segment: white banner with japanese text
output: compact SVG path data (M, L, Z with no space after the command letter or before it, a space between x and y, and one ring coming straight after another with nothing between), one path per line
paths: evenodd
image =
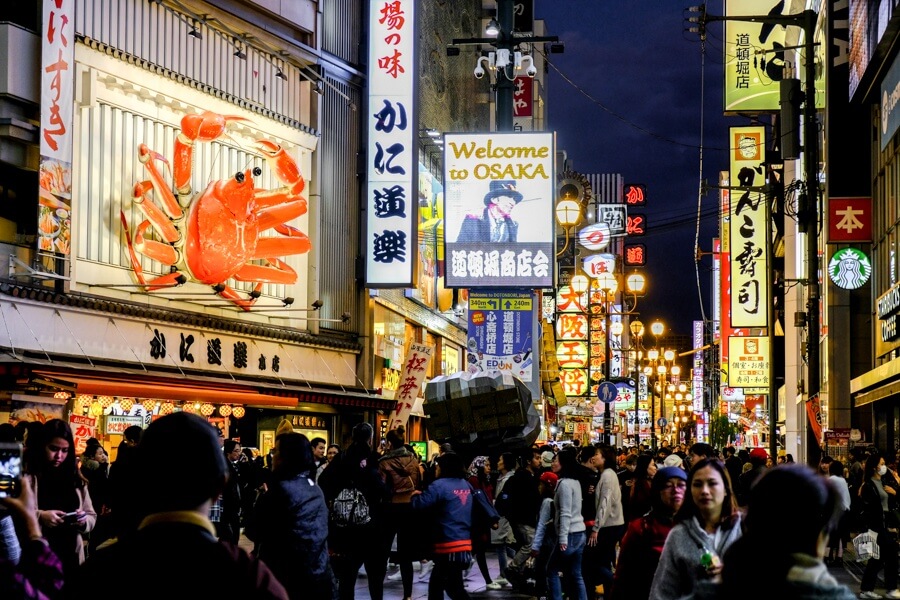
M399 386L396 394L397 404L389 419L387 431L406 425L416 399L422 391L424 380L432 359L433 347L422 344L412 343L402 369Z

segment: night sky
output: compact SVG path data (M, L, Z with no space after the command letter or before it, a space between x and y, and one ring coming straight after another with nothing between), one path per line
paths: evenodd
M647 244L648 293L637 306L645 325L660 318L673 333L690 334L694 319L711 318L710 289L712 258L706 255L699 263L700 294L695 266L695 241L699 196L700 210L699 249L711 252L712 238L717 235L717 190L700 193L701 106L706 107L703 116L703 179L716 186L719 172L728 168L727 145L728 127L748 125L748 119L722 116L723 80L722 24L710 24L706 44L705 69L701 68L701 45L698 34L686 32L689 0L535 0L535 18L545 20L547 35L557 35L565 45L565 53L547 55L550 62L547 89L549 115L546 129L556 131L558 150L566 150L572 169L582 173L620 173L627 183L646 183L648 235L633 240ZM707 3L708 13L722 15L722 0Z

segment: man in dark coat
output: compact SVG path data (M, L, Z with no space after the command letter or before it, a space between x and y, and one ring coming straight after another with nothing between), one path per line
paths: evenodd
M740 506L744 507L748 505L750 494L750 490L757 479L765 472L768 455L764 449L760 448L754 448L749 455L749 460L752 466L750 470L739 475L739 483L737 493L737 499Z
M490 182L489 192L485 196L483 201L485 208L481 214L470 214L465 217L456 242L464 243L517 242L518 223L509 215L515 207L523 199L523 195L516 190L516 180L496 180Z
M133 590L132 596L144 598L169 598L175 596L187 598L274 598L288 600L288 594L266 565L231 543L219 541L208 515L212 502L224 489L227 473L224 455L218 443L215 429L199 416L184 412L178 412L155 420L145 432L134 456L136 470L142 474L132 482L136 487L132 499L142 519L136 529L121 536L114 544L96 551L65 584L66 598L121 599L124 590ZM142 579L135 589L134 571L137 565L153 574ZM173 447L191 459L171 461L159 459L170 454Z

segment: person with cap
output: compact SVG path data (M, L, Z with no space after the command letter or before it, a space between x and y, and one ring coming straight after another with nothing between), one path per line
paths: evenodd
M552 466L555 454L552 450L545 450L540 454L541 462L541 468L542 472L547 472L552 470Z
M463 572L472 561L472 550L471 529L472 525L473 489L466 480L465 467L461 457L453 452L447 452L436 459L436 480L423 492L416 489L411 498L412 509L416 511L427 511L433 525L433 568L429 581L428 598L442 598L445 591L453 600L470 598L463 584Z
M187 412L176 412L153 421L144 433L134 455L135 467L142 476L131 481L135 487L131 499L140 518L137 528L120 536L116 542L97 550L65 583L66 598L121 599L124 590L132 590L131 596L145 598L172 597L175 590L178 597L241 598L274 598L288 600L288 593L265 563L234 544L218 540L208 516L211 503L224 489L228 473L224 456L217 439L215 429L201 417ZM159 457L169 455L174 446L191 460L163 461ZM138 566L153 575L142 578L136 590L134 572Z
M663 463L663 468L675 467L680 469L685 470L684 462L682 458L678 455L673 453L666 457Z
M687 490L687 475L682 468L673 466L659 469L653 477L651 487L651 508L648 513L629 522L621 544L610 597L611 600L646 600L650 594L650 587L662 553L665 542L674 524L674 516L682 505Z
M653 600L667 600L684 597L695 590L699 581L717 578L722 571L722 558L728 549L741 535L741 512L736 503L724 464L716 459L704 459L694 465L688 478L687 489L682 505L675 515L675 523L665 543L651 587L649 598Z
M516 180L495 180L490 182L489 190L483 200L485 207L481 214L468 214L464 219L456 242L464 243L517 242L518 224L510 215L513 210L524 197L516 188L517 184Z
M750 469L742 473L736 486L738 504L742 507L746 506L749 500L750 491L754 482L766 471L766 461L768 458L768 454L763 448L755 448L750 451L749 458Z

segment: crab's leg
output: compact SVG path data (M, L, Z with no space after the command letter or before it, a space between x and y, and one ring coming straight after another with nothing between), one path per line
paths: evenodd
M233 115L223 115L206 111L199 114L186 115L181 121L182 129L177 138L174 145L174 163L173 170L176 193L183 197L191 194L190 180L192 168L192 155L194 142L210 142L222 136L229 122L248 120L242 117Z
M256 211L258 222L259 230L264 231L292 220L300 216L306 212L307 205L305 201L301 202L297 201L263 208Z
M278 180L287 186L289 195L299 195L305 187L305 180L302 175L298 166L292 157L286 152L282 146L265 140L258 140L255 145L266 160Z
M233 277L239 281L256 281L262 283L291 284L296 282L297 278L297 274L295 270L280 259L274 258L266 258L271 266L248 264L243 265Z
M172 219L177 219L182 217L183 213L171 190L164 180L162 175L156 166L154 161L159 161L169 166L165 157L153 151L146 144L139 144L138 159L146 168L150 177L150 182L153 188L159 196L165 213ZM135 198L137 198L138 189L136 185L135 192ZM146 191L146 190L141 192L141 198ZM137 185L145 186L146 182Z
M139 284L147 286L150 291L185 283L186 277L178 271L152 279L148 282L145 277L137 253L139 252L159 261L170 265L175 264L177 257L177 252L173 247L166 244L145 239L144 234L151 225L150 221L143 221L138 227L135 233L135 241L131 238L127 219L123 211L119 213L126 241L127 249L135 276Z
M287 237L270 237L258 239L256 248L251 258L257 259L262 258L267 258L271 256L281 256L303 254L309 251L311 247L310 241L307 235L295 228L285 225L275 226L276 231Z
M151 181L145 181L135 185L133 195L133 201L163 239L170 243L175 243L181 238L180 234L171 219L147 197L148 192L152 189L153 185Z
M288 203L298 202L302 204L303 208L302 214L306 213L307 205L307 200L301 196L296 194L292 194L288 188L284 187L271 190L258 190L254 195L255 205L259 208L263 208Z

